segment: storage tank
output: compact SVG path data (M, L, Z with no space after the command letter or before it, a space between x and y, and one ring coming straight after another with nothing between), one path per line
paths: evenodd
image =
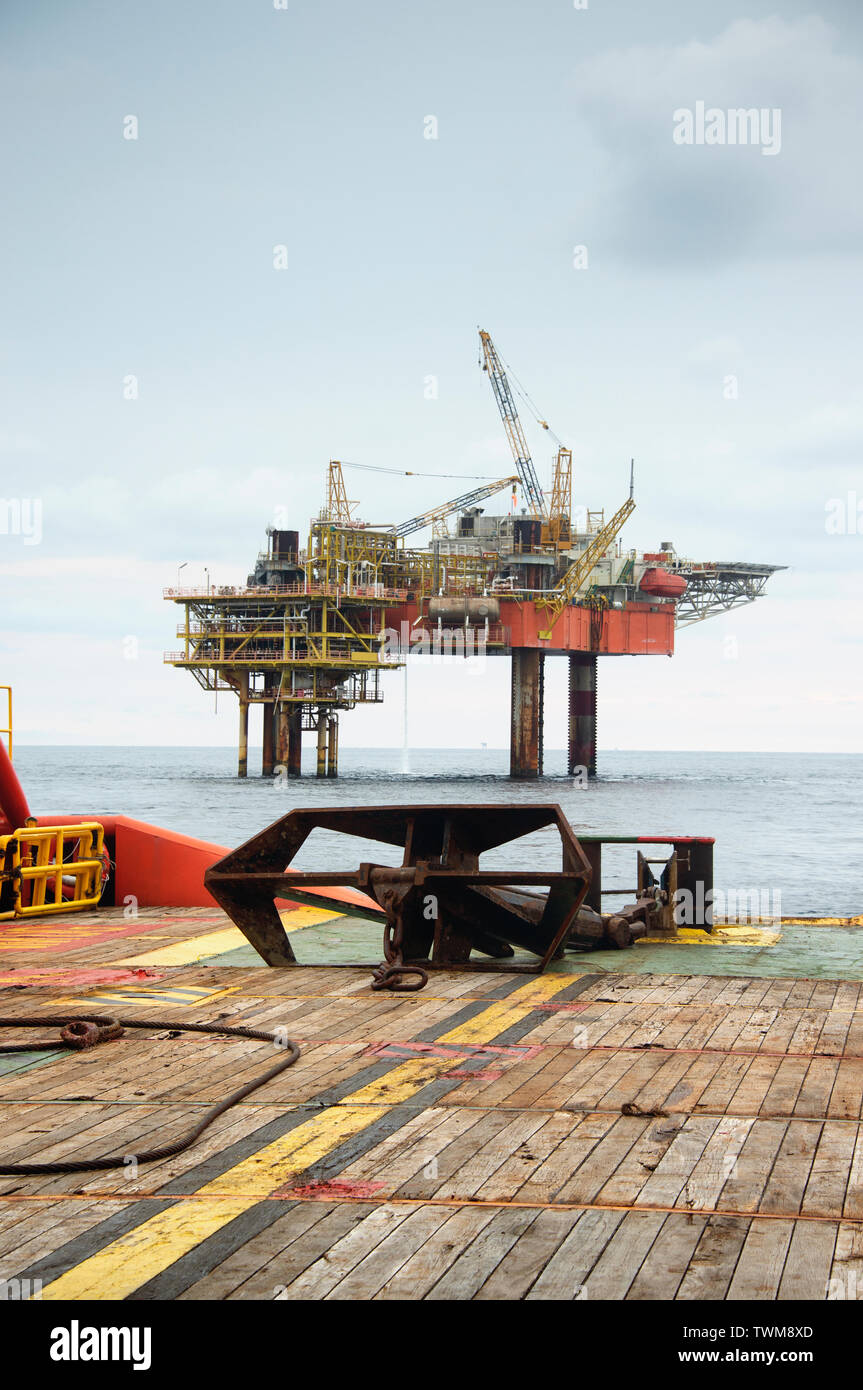
M463 597L432 597L429 601L429 618L434 622L463 626L466 622L475 625L482 623L499 621L500 607L498 599L489 597Z

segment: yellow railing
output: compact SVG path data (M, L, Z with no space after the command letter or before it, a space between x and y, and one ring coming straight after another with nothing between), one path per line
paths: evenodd
M103 849L104 831L101 823L89 822L75 825L23 828L0 838L0 920L80 910L98 905L103 885Z

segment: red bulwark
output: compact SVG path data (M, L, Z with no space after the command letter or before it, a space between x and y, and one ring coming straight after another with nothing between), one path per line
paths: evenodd
M115 901L121 906L128 896L134 896L139 907L160 906L216 906L215 901L203 886L204 871L229 852L221 846L192 838L167 829L120 816L116 818L115 849L116 874Z
M203 884L205 870L229 853L229 848L124 816L95 814L39 816L39 826L68 825L95 820L104 826L106 846L114 866L113 902L121 907L134 900L135 907L193 907L218 908ZM0 935L6 944L17 938L52 941L56 949L74 949L85 923L76 923L76 913L0 922ZM133 918L127 922L95 927L90 916L85 934L91 944L152 929ZM350 906L377 907L366 895L353 889L335 887L331 889L308 889L309 893ZM277 906L291 910L299 905L294 902L277 898ZM324 905L333 911L331 901Z

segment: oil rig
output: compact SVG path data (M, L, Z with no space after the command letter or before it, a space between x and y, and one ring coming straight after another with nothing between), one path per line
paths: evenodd
M329 462L326 502L301 548L299 531L272 528L245 585L165 588L163 596L184 610L176 632L184 647L164 653L164 662L191 671L204 690L234 692L239 698L238 776L248 775L249 706L263 707L262 775L300 776L303 733L315 734L318 777L338 776L338 712L382 701L381 674L402 667L410 653L511 656L510 773L518 779L542 775L544 662L547 654L569 658L568 772L596 776L597 658L616 655L673 655L675 629L749 603L759 597L778 565L692 561L679 556L669 541L650 554L623 548L620 532L635 508L631 463L628 496L607 521L603 511L572 512L572 452L550 431L558 446L550 493L540 487L504 364L487 332L480 330L480 362L492 388L513 457L515 471L398 524L371 524L355 519L340 460ZM487 516L480 502L511 488L509 512ZM430 543L411 549L406 539L431 528ZM519 384L516 389L545 431L550 429Z

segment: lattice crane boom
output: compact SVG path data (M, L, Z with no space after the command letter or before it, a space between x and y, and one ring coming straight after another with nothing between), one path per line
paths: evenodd
M636 504L631 495L607 523L603 526L581 554L567 570L554 590L550 591L547 606L551 612L551 623L555 621L565 607L575 599L595 566L604 555L635 508Z
M538 480L504 368L490 335L481 329L479 333L483 357L483 368L488 374L508 439L519 476L522 482L529 508L536 516L545 520L548 515L544 497Z
M347 525L353 523L353 511L356 501L347 498L346 490L341 461L331 460L328 466L328 478L327 501L325 511L326 519L338 524Z
M397 536L404 537L442 520L453 513L472 506L512 484L516 484L521 481L520 476L513 475L482 486L397 525L393 529Z

